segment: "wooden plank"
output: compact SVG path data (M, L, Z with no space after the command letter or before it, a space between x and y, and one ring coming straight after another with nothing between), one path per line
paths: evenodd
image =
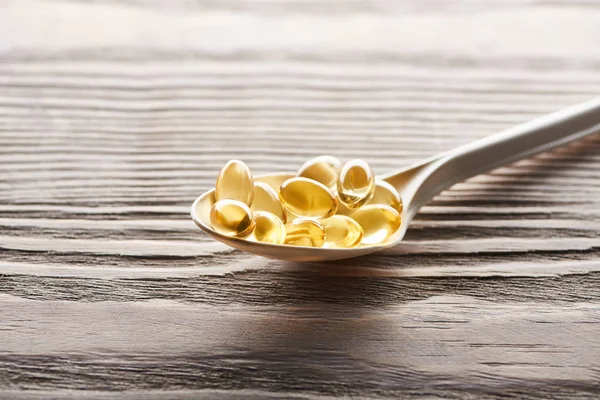
M497 303L458 296L442 295L379 310L350 309L345 301L340 305L323 303L316 307L297 304L292 308L204 307L165 300L155 300L143 303L119 302L84 303L64 301L37 302L3 295L5 328L0 334L7 351L0 358L5 384L17 384L21 387L41 389L64 385L77 389L104 389L213 388L241 390L248 386L281 393L302 391L330 395L352 394L398 396L414 393L441 397L450 395L521 396L597 394L599 389L597 365L600 349L597 333L598 308L590 305L558 305L530 303ZM20 332L18 337L10 334L13 330ZM23 321L23 311L30 317Z

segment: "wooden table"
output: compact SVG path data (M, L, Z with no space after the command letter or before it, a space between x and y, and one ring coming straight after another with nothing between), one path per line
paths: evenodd
M296 264L269 260L227 249L195 228L188 215L193 198L212 186L220 166L233 157L245 160L255 173L295 170L307 158L322 154L366 158L379 174L600 93L600 9L595 1L373 1L267 0L250 4L240 0L163 2L156 0L100 1L5 1L0 18L0 399L82 398L323 398L351 396L402 398L598 398L600 392L600 139L597 135L568 147L480 176L443 193L419 215L404 244L375 256L329 264Z

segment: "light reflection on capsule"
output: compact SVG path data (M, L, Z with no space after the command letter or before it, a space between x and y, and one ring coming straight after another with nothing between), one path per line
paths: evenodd
M249 206L252 202L254 191L254 183L252 175L249 168L244 162L237 160L229 160L220 171L216 181L215 192L215 197L217 201L227 199L236 200L244 203Z
M266 211L259 211L254 213L254 222L255 226L250 239L260 242L274 244L282 244L285 242L286 234L285 224L275 215Z
M321 183L310 179L299 177L287 179L281 186L279 195L283 205L294 214L301 217L322 218L326 218L334 215L337 210L337 200L331 191Z
M335 157L331 156L320 156L307 161L298 171L297 176L315 180L321 183L333 191L337 190L337 181L341 167L341 161Z
M372 198L375 182L374 173L366 162L360 159L356 159L348 162L343 166L337 184L337 190L340 201L346 206L351 209L355 209L367 203Z
M276 191L267 184L262 182L254 182L254 194L251 209L253 212L260 211L266 211L272 213L284 222L286 221L286 218L282 204Z
M357 222L348 216L340 215L335 215L321 221L325 232L326 247L351 248L356 246L360 243L363 236L363 229Z
M286 238L285 243L291 245L311 247L322 247L325 242L325 232L323 226L317 220L306 218L297 218L290 223L286 224Z
M227 199L217 201L211 208L210 215L210 221L214 230L224 235L236 237L244 238L250 235L254 228L253 216L251 211L247 205L239 201Z
M392 185L387 182L382 180L378 180L375 184L373 195L371 199L368 204L381 204L390 206L395 209L401 214L403 207L402 201L398 192Z

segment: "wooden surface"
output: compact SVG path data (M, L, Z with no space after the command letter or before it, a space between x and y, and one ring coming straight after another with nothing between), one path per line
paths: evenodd
M600 136L478 177L444 192L418 216L403 245L377 255L344 262L306 265L272 261L227 249L194 227L187 212L193 199L211 186L221 165L231 157L246 160L255 173L295 170L306 158L321 154L366 158L379 174L600 93L600 7L596 1L328 1L149 1L23 1L0 4L0 399L77 398L328 398L349 396L403 398L598 398L600 394Z

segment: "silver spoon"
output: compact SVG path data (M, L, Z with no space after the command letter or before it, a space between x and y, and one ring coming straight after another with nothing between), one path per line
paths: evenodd
M564 109L516 126L512 128L483 138L428 159L422 162L380 177L395 187L400 194L403 201L402 224L396 232L382 244L352 248L322 248L267 244L223 235L212 230L209 218L210 209L214 201L214 190L208 191L194 201L191 211L192 220L203 230L216 239L234 248L269 258L296 261L322 261L343 259L361 256L394 246L402 240L411 221L420 208L440 192L458 182L478 174L538 153L543 152L600 131L600 96L587 102ZM255 181L265 182L277 190L282 182L295 175L291 173L256 176Z

